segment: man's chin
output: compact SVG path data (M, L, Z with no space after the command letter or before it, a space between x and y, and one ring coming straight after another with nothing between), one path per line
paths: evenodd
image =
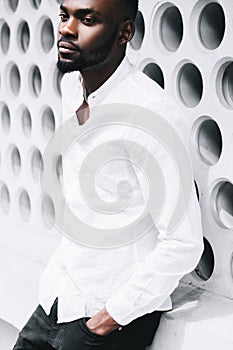
M79 66L76 62L68 60L63 60L59 59L57 62L57 66L58 70L64 74L64 73L68 73L76 71L79 71Z

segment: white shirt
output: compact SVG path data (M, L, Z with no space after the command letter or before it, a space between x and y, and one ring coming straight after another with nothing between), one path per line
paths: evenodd
M88 247L63 236L59 246L43 273L40 283L39 301L48 315L54 299L58 296L58 322L68 322L86 316L92 316L105 306L110 315L122 326L145 314L158 310L168 310L172 308L170 295L178 285L180 279L195 268L203 251L201 216L194 185L192 189L191 199L183 220L177 228L171 233L166 232L166 224L176 197L179 180L175 166L166 154L166 150L159 144L153 145L149 138L140 137L135 130L119 127L114 129L107 126L98 132L92 134L72 149L64 164L64 186L67 200L71 209L84 221L95 227L116 227L130 223L143 208L147 199L146 184L137 168L128 163L120 160L100 172L96 179L96 189L100 197L107 202L118 198L114 187L121 178L131 182L134 195L129 207L114 215L93 212L85 205L78 188L72 180L75 172L89 151L102 142L119 136L126 137L142 142L150 151L155 153L164 173L167 195L164 211L159 221L151 226L150 230L140 238L126 245L111 249ZM185 118L170 96L155 83L135 67L125 58L109 79L97 90L87 97L90 108L101 105L115 103L132 104L148 108L161 115L174 127L188 149L188 128ZM83 102L83 91L79 72L64 75L62 83L63 105L63 115L67 117L72 116L74 123L78 123L74 113ZM138 231L143 230L143 224L138 226Z

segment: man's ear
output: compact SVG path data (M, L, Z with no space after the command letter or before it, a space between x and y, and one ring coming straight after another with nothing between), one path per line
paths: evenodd
M119 36L119 45L125 45L133 38L135 31L135 26L133 21L129 20L125 20L125 21L121 23L120 27Z

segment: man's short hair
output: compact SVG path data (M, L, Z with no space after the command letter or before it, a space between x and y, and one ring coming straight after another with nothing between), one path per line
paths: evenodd
M125 18L129 18L133 20L135 20L137 12L138 12L138 6L139 0L114 0L117 7L122 16L123 14Z

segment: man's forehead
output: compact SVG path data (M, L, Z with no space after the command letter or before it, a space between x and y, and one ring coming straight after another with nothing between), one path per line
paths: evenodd
M103 13L108 12L113 9L114 4L114 0L63 0L61 4L61 6L71 10L74 11L81 9L85 9L90 8Z

